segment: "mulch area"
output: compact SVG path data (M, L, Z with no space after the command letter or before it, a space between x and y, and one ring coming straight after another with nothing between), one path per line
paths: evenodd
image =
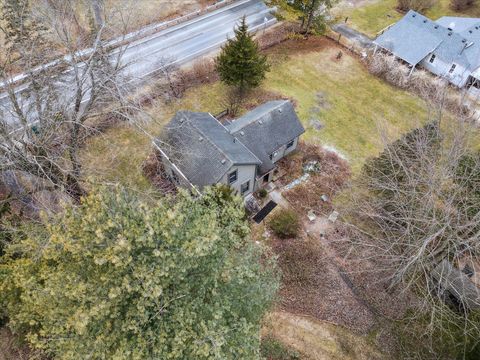
M311 173L309 179L305 182L289 190L283 192L283 196L288 200L297 211L305 213L312 209L317 214L326 214L332 211L333 207L332 200L334 197L346 184L351 175L350 169L348 163L333 152L327 151L319 146L301 142L297 151L294 155L283 158L279 163L279 169L286 174L280 181L284 185L303 175L303 166L310 162L317 162L320 171ZM326 195L329 199L326 201L322 200L322 195Z
M283 310L288 312L312 316L318 319L327 321L344 326L362 333L367 333L375 324L375 319L369 309L356 299L348 285L342 278L330 259L326 254L320 243L310 238L283 240L273 238L271 245L274 251L278 256L278 262L283 274L280 298L278 306Z
M320 168L319 173L312 173L308 181L282 194L304 219L304 232L295 239L278 239L272 233L269 242L278 260L283 275L278 306L282 310L293 313L307 315L347 327L362 334L367 334L378 326L383 319L399 319L415 301L412 294L388 289L387 275L377 269L381 268L371 261L371 256L363 249L353 248L350 240L354 236L360 236L339 222L328 225L324 238L320 238L318 226L307 221L305 214L312 208L318 216L327 215L334 209L332 200L346 185L351 175L348 163L333 152L327 151L318 146L300 143L298 152L283 159L280 164L280 170L286 174L280 180L283 186L303 175L303 166L308 162L317 161ZM330 199L326 202L319 198L324 194Z

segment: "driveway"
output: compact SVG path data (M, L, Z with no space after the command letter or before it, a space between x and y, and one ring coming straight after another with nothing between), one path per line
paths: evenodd
M373 40L366 35L350 27L344 23L340 23L332 26L332 30L340 34L350 40L358 43L365 49L369 49L374 47Z

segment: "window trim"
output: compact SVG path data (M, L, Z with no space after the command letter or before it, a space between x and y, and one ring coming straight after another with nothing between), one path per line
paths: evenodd
M236 182L238 179L238 169L235 169L235 170L229 173L228 176L228 184L232 184ZM231 178L233 174L235 178L232 182L232 179Z
M294 146L295 142L295 139L292 140L288 143L286 145L286 149L288 149Z
M247 180L247 181L241 184L240 188L240 192L242 196L249 191L250 191L250 180ZM247 187L244 191L243 186L246 185L247 185Z
M436 57L436 55L434 54L432 54L429 60L429 63L433 63Z

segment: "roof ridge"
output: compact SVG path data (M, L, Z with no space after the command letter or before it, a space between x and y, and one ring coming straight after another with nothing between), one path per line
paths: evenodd
M224 128L224 130L240 143L252 156L260 162L258 163L262 163L262 161L249 149L248 148L243 142L231 133L229 131L223 124L216 119L220 125Z
M197 126L194 121L191 121L191 119L185 119L190 122L195 129L213 146L222 153L223 156L227 158L230 162L234 163L234 161L227 155L223 149L222 149L210 139L210 137ZM218 120L209 113L207 112L197 112L195 113L207 114L211 117L216 121L218 122ZM187 111L193 113L195 112Z
M273 102L277 102L279 103L275 106L269 109L268 113L269 113L277 109L281 106L282 106L286 103L290 102L289 100L281 99L277 100L272 100L265 103L251 110L247 113L240 117L232 121L230 125L234 128L235 128L235 123L241 120L241 119L245 119L248 115L256 110L261 107ZM260 120L260 118L264 116L267 112L268 111L266 111L259 114L261 115L256 118L254 118L244 124L236 130L229 132L232 134L239 131L245 127L254 123Z

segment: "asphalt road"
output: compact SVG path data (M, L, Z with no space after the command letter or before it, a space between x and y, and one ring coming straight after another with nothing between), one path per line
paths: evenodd
M233 27L245 16L251 31L258 31L274 24L275 20L271 12L261 0L242 0L191 20L179 24L154 34L135 41L113 52L124 51L120 62L125 65L125 75L136 82L144 81L165 65L165 61L181 65L189 62L219 48L228 38L233 36ZM13 128L18 126L18 121L11 108L11 104L7 94L3 91L0 95L0 122L4 121ZM30 84L26 83L14 89L20 100ZM66 70L62 76L61 84L68 84L73 75L73 71ZM66 85L60 85L67 101L73 95ZM33 112L28 121L35 124L35 116ZM28 101L24 101L22 106L29 106Z

